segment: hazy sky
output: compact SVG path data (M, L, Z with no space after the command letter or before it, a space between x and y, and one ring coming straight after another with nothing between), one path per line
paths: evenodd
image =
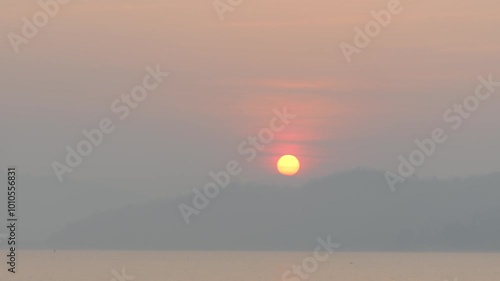
M412 152L415 138L428 137L435 127L445 127L442 117L444 111L474 92L478 76L492 74L499 82L500 2L491 0L402 1L403 12L393 17L391 24L348 64L339 48L341 42L352 42L356 25L362 27L372 19L370 12L386 8L388 0L367 1L331 0L245 1L220 22L211 1L95 1L70 1L27 45L21 45L19 55L14 53L7 38L9 32L21 33L22 17L30 17L40 9L36 1L2 0L0 32L2 36L0 77L2 100L0 104L1 136L0 162L2 166L16 164L26 173L55 177L50 163L64 160L66 145L74 146L82 139L81 130L96 128L103 117L114 117L109 107L113 100L140 84L146 72L145 67L158 65L171 74L124 122L116 122L117 128L69 177L74 179L125 178L160 178L189 185L207 177L208 172L223 169L227 161L245 159L237 151L238 144L268 125L273 108L286 108L297 116L255 160L247 165L238 180L267 183L275 177L274 161L280 154L293 153L302 160L301 177L310 178L360 166L382 170L393 169L398 165L398 155ZM450 140L416 173L425 176L464 176L498 171L500 166L498 121L500 117L500 89L457 131L450 134Z

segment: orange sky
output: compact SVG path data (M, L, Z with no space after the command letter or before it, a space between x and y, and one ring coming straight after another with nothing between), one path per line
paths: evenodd
M146 101L87 165L82 167L78 176L87 177L98 175L101 168L115 162L121 163L110 167L108 173L117 176L128 175L137 169L136 163L149 163L147 171L138 177L173 175L187 172L202 176L233 158L237 158L236 145L267 123L272 114L272 108L286 106L299 116L259 157L260 165L249 165L249 175L268 174L278 154L292 152L303 158L304 168L311 176L325 174L358 166L386 169L394 166L397 156L410 148L414 138L425 134L440 122L443 110L473 91L478 76L496 72L500 61L499 48L500 2L491 0L403 1L404 10L351 64L347 64L338 46L343 41L352 41L354 26L361 26L371 19L370 12L385 8L388 1L333 1L261 0L245 1L220 21L210 1L82 1L72 0L15 56L5 35L0 52L2 63L0 79L3 86L1 119L15 118L15 125L3 125L4 132L26 136L22 141L9 140L15 151L23 150L37 160L23 159L34 173L49 173L48 163L62 155L64 146L76 141L82 129L90 127L108 113L108 103L140 82L145 66L159 64L173 74L151 99ZM427 175L458 175L487 172L500 163L487 149L467 154L467 159L482 159L483 166L470 165L456 158L457 148L492 147L500 140L500 135L491 133L499 112L497 103L478 114L467 134L473 132L476 138L458 137L436 162L421 172ZM37 1L5 0L0 13L0 33L19 32L24 16L30 16L38 10ZM14 152L3 151L1 156L8 160L18 157ZM122 150L142 160L133 163ZM43 142L37 146L32 137L40 135ZM144 147L144 153L132 153L138 147Z

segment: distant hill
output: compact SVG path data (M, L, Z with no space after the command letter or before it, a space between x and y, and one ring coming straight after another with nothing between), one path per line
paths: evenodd
M93 214L98 214L108 210L115 210L129 205L138 204L150 201L150 196L139 191L124 187L132 184L118 181L110 184L102 181L66 181L60 184L55 177L36 177L25 175L20 175L18 185L17 196L18 204L17 213L19 217L19 244L21 248L28 248L35 247L38 242L46 240L55 231L61 229L70 222L81 219L87 218ZM0 221L5 222L7 213L7 202L5 198L6 192L2 191L0 195ZM0 229L0 234L6 231L2 225ZM8 244L0 242L0 249Z
M402 185L397 192L391 193L382 172L356 170L311 181L299 188L244 185L232 185L223 190L219 196L211 200L210 205L187 226L184 222L177 207L180 202L189 203L190 197L131 206L95 215L67 226L47 240L46 247L80 249L209 250L314 250L316 238L331 235L333 241L342 245L342 250L367 251L500 251L500 174L453 180L421 180L413 179Z

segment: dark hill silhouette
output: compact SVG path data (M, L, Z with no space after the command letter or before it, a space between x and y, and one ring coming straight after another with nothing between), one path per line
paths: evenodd
M300 188L242 185L230 185L216 198L211 200L210 205L188 225L184 223L177 204L189 202L190 198L182 198L178 200L159 200L153 203L127 207L116 211L99 214L70 225L52 236L47 242L47 246L52 248L95 249L192 250L309 250L314 249L316 238L331 235L333 241L341 244L343 250L372 251L500 251L500 173L464 179L444 180L423 180L413 179L402 185L397 192L391 193L382 172L355 170L311 181Z

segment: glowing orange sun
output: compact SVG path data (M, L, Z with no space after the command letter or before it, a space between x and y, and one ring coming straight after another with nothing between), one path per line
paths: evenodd
M295 156L291 155L284 155L278 160L277 164L277 168L280 173L287 176L292 176L296 174L299 171L300 167L300 163L298 159Z

